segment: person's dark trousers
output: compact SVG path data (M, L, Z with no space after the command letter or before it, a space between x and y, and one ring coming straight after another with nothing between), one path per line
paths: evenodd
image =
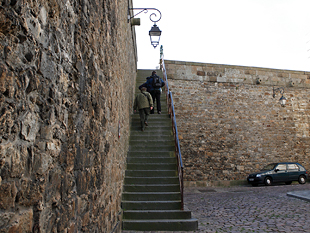
M143 130L144 132L145 127L145 123L147 123L147 120L150 113L150 108L142 108L144 109L139 109L139 112L141 124L141 130Z
M155 104L156 101L157 111L158 113L161 112L161 104L160 100L161 92L160 90L154 90L149 93L151 94L153 101L154 107L151 111L151 112L149 113L154 114Z

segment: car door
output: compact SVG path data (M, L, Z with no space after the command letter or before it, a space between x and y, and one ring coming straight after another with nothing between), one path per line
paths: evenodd
M287 164L288 172L289 180L292 181L297 181L299 176L300 170L299 172L299 167L295 164Z
M282 182L287 181L289 177L288 178L287 168L286 164L278 164L275 168L274 170L273 179L274 182Z

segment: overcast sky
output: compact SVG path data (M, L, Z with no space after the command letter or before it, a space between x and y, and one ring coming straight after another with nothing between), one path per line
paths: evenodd
M163 45L165 59L173 60L247 66L306 71L310 71L310 0L190 0L133 0L134 8L156 8L162 12L162 19L156 24L162 32L159 46L155 49L151 45L148 33L153 24L149 19L151 12L138 14L136 18L141 18L141 26L135 26L137 38L138 56L138 69L154 69L159 66L160 50L160 45Z

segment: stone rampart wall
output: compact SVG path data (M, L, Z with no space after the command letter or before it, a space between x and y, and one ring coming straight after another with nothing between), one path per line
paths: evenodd
M132 107L132 103L136 73L136 51L134 39L134 32L127 22L128 1L84 0L63 1L59 0L17 1L3 0L0 7L0 197L0 232L107 232L120 231L121 196L128 144L130 111Z
M233 181L244 180L248 174L257 170L267 163L282 161L295 161L300 163L310 170L310 137L309 132L310 96L309 92L310 76L309 72L270 69L249 67L170 61L165 60L165 64L170 88L173 94L182 155L185 166L185 179L188 185L211 185ZM287 103L285 107L281 107L278 101L281 96L278 91L273 99L273 88L283 87Z

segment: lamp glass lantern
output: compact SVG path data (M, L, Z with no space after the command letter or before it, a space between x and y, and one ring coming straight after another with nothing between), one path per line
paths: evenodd
M150 40L153 47L156 48L157 46L158 44L159 46L160 35L161 37L161 31L155 23L149 32Z

